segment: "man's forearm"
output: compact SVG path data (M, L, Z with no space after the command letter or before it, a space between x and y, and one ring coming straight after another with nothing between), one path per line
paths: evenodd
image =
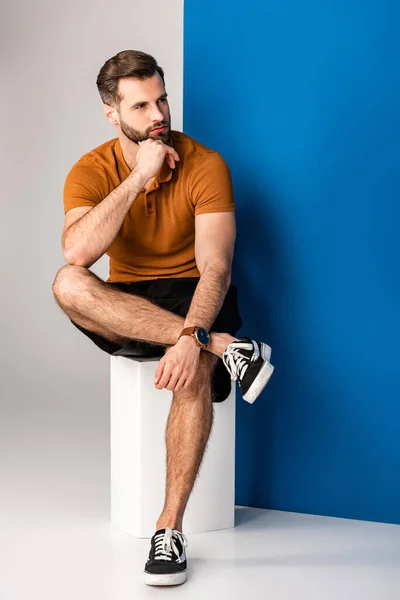
M203 327L209 330L211 327L220 311L230 285L231 279L230 270L220 265L210 263L204 270L201 276L192 299L191 305L186 317L184 327L196 325Z
M80 266L89 267L101 257L109 248L115 239L129 210L143 186L143 177L137 173L134 173L127 178L100 203L67 229L63 236L62 243L64 255L68 263Z

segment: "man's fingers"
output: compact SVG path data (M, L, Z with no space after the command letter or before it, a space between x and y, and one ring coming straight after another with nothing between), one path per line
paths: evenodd
M166 156L167 162L170 167L170 168L174 169L175 167L175 161L172 155L171 154L167 154Z
M186 381L186 377L184 374L178 381L173 391L178 392L183 389Z
M157 389L162 389L166 387L169 382L171 375L171 368L166 365L163 372L162 376L156 386Z
M194 374L190 375L189 376L186 380L184 384L183 389L187 390L190 386L194 380Z
M175 149L169 146L165 146L167 147L167 155L172 157L175 161L179 161L180 159L179 155L178 154Z
M167 152L166 155L166 159L169 166L173 169L175 168L175 164L176 160L179 160L179 158L177 154L175 153L171 153Z
M164 367L164 363L165 364L163 359L161 359L159 363L158 367L156 371L155 378L155 384L157 385L162 375Z
M167 386L165 388L171 391L175 390L175 387L177 383L181 376L181 371L179 370L175 370L172 374Z

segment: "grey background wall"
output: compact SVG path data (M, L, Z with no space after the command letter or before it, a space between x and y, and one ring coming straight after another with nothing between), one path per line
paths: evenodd
M1 23L1 146L2 184L0 234L1 245L0 344L1 393L0 410L0 478L3 510L43 510L45 500L47 514L73 505L81 515L87 506L87 517L107 509L109 472L109 358L74 328L54 301L51 288L55 275L64 262L60 242L63 222L62 189L67 171L85 153L117 134L104 118L95 82L98 71L108 58L124 49L140 49L154 55L165 69L174 128L182 129L182 80L183 0L146 0L116 0L112 3L70 0L55 3L39 0L34 3L18 0L3 7ZM103 278L107 277L108 259L103 257L92 269Z

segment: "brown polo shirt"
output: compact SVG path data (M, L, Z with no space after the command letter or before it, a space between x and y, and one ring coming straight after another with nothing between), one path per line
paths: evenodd
M149 189L141 191L133 203L113 243L107 252L110 258L110 272L108 282L130 282L160 278L199 277L195 259L195 215L206 213L231 211L235 209L230 172L225 162L221 156L183 133L172 130L170 144L177 150L180 160L172 170L165 161ZM119 139L113 138L83 156L72 168L66 178L64 189L64 212L79 206L95 206L110 194L129 175L130 170L124 159Z

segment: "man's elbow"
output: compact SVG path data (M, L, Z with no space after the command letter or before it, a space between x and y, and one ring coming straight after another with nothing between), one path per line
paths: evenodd
M67 264L74 266L79 266L88 268L96 261L90 261L85 257L77 252L74 248L72 248L63 251L64 258Z
M220 281L224 281L225 285L229 288L231 281L231 265L226 263L225 261L221 261L213 260L215 261L210 261L204 266L203 273L208 272L213 273Z

